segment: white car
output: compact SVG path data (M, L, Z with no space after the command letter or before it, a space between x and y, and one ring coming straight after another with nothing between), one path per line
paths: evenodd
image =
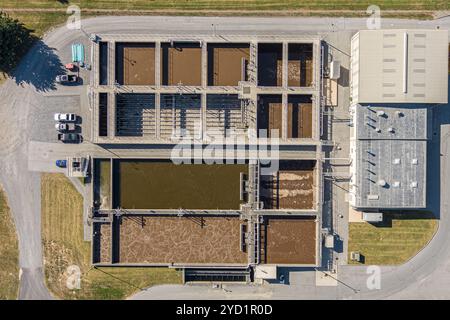
M78 81L78 77L75 75L58 75L57 77L56 75L55 81L58 83L64 84L71 83L75 83Z
M75 122L77 117L76 118L76 114L72 113L55 113L54 115L54 119L55 121L70 122Z
M63 123L59 122L55 124L55 128L59 131L61 132L74 131L76 128L76 124L74 123Z

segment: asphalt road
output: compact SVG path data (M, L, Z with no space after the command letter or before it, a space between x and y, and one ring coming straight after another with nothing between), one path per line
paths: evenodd
M191 39L194 34L222 35L257 35L313 33L327 34L345 30L355 31L366 28L366 19L328 18L265 18L235 17L231 18L157 17L134 17L103 17L83 20L82 30L69 30L65 27L58 28L47 34L42 42L33 47L15 71L14 78L7 81L0 87L0 181L7 194L18 234L20 255L19 261L21 270L20 299L47 299L52 298L44 284L40 227L40 173L29 169L29 145L31 141L54 142L51 130L47 134L36 129L36 123L46 123L42 116L42 110L48 102L47 96L68 97L73 101L73 95L79 95L81 101L86 100L84 86L77 89L57 87L53 81L55 75L62 70L63 64L70 54L70 44L74 42L88 42L87 33L133 33L185 35ZM351 267L341 267L339 275L341 283L338 287L316 287L311 285L313 272L292 273L292 286L273 285L255 289L236 286L234 290L216 293L187 286L183 287L171 286L156 287L139 293L137 298L157 298L198 297L202 299L218 297L227 298L348 298L375 298L450 297L445 285L450 279L450 248L449 244L450 228L447 199L444 195L434 203L441 204L441 218L439 230L432 243L407 264L397 268L382 268L382 290L369 291L365 285L367 277L365 268ZM450 17L432 21L399 20L387 19L382 21L382 28L450 28ZM447 157L449 129L447 125L442 125L440 134L443 139L434 148L441 148L442 156L430 161L440 160L441 194L449 194L445 177L450 178ZM443 111L441 117L449 117L447 111ZM71 108L80 108L75 101Z

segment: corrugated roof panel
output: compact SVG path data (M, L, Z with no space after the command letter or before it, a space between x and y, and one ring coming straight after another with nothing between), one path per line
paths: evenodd
M353 50L358 53L358 58L352 66L358 70L357 78L359 83L357 102L362 103L448 103L448 75L447 71L448 57L448 30L363 30L358 33L358 50ZM427 84L423 90L417 91L417 87L412 84L421 83ZM383 86L383 83L394 83L398 85L394 87Z

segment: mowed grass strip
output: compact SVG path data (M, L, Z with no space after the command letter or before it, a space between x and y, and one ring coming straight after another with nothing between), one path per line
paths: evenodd
M169 283L181 283L181 274L174 269L164 268L92 268L90 261L90 242L83 241L83 199L68 179L62 174L43 174L41 179L42 235L46 282L49 289L56 297L64 299L123 299L140 290L153 285ZM81 289L68 290L66 283L70 275L67 268L72 265L79 266L81 273Z
M19 259L18 242L15 228L11 213L7 203L6 197L3 191L0 188L0 300L10 300L17 299L18 295L19 281Z
M349 230L348 252L359 251L364 258L364 264L369 265L396 265L404 263L418 253L423 247L427 245L434 235L438 226L438 222L431 213L410 213L406 212L401 214L384 213L384 222L380 224L360 223L349 223ZM349 264L358 264L358 262L352 261L348 258Z
M24 24L25 27L31 30L33 34L37 37L42 37L44 33L54 26L60 25L68 20L69 16L63 12L8 12L8 15L13 18L17 19Z
M24 8L47 9L61 9L65 8L70 4L74 4L79 6L83 9L100 9L133 10L161 10L165 9L180 10L228 10L232 9L247 10L290 10L294 9L317 10L365 10L374 1L360 0L349 1L347 0L316 0L312 1L300 0L218 0L139 0L120 1L104 0L88 0L66 1L69 3L64 3L65 1L37 0L14 1L16 0L3 0L1 4L2 8ZM437 1L429 0L414 1L402 0L381 0L376 3L383 10L446 10L449 6L448 1L442 0Z

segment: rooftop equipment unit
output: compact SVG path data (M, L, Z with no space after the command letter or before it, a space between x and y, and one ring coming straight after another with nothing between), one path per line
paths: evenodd
M86 177L89 175L89 171L90 157L88 156L86 157L68 157L67 160L67 176L72 177Z
M330 79L334 79L335 80L340 78L340 61L333 60L330 64Z
M329 248L330 249L334 248L334 236L331 234L327 234L325 237L324 242L325 248Z
M385 187L387 184L385 180L384 179L380 179L379 181L378 179L378 185L382 187Z
M362 217L363 220L367 222L382 222L383 220L383 213L379 212L363 212Z
M354 261L360 262L361 256L359 252L351 252L350 254L350 258L353 262Z

